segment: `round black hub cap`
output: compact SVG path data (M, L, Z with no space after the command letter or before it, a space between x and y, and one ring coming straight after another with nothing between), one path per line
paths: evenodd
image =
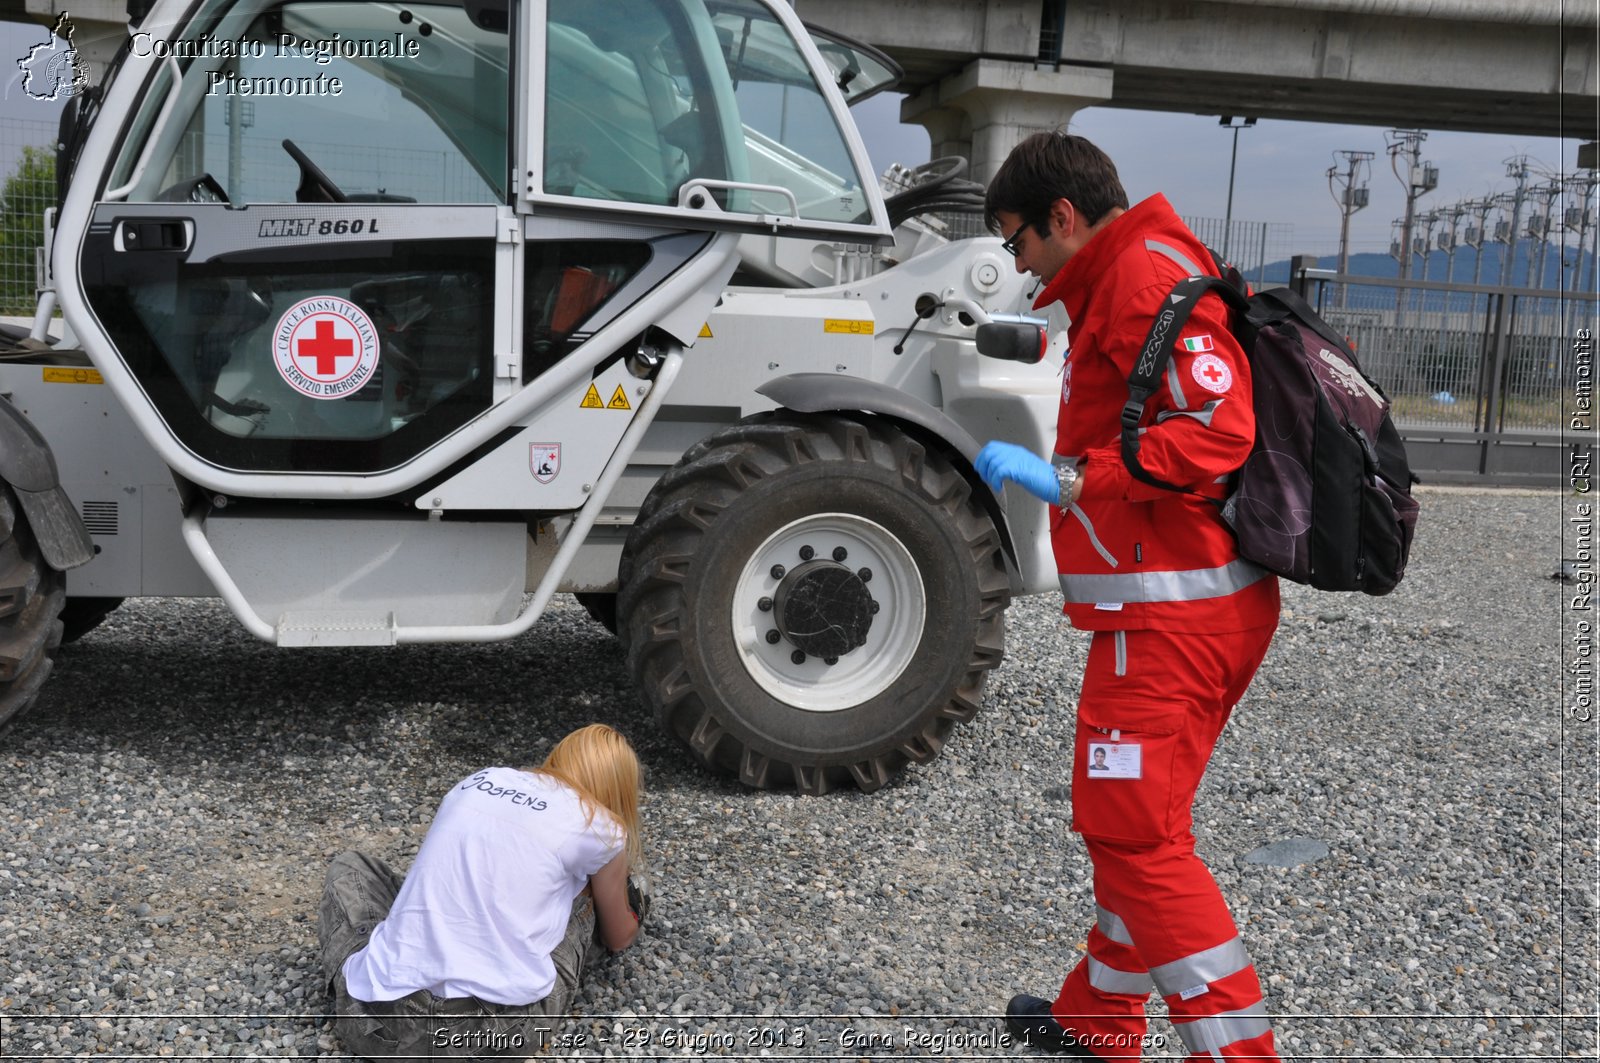
M837 658L863 645L872 624L873 601L865 583L849 568L831 561L813 560L802 564L786 574L774 595L776 624L788 641L808 655L823 658Z

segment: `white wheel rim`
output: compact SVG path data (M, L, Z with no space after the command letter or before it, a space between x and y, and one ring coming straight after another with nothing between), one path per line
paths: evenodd
M817 712L844 711L887 691L900 677L914 657L928 616L919 566L899 539L877 523L851 514L827 513L804 517L772 533L752 554L740 574L730 610L736 646L748 674L769 695L794 707ZM791 657L797 648L786 639L770 644L767 633L778 629L774 611L761 609L762 599L773 599L781 581L771 576L774 565L791 569L802 562L800 548L809 545L818 558L831 558L837 548L846 550L845 564L851 571L871 570L867 591L878 606L864 644L838 658L833 666L812 655L797 665Z

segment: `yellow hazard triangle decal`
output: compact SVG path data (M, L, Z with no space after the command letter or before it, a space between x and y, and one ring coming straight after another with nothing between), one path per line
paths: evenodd
M580 404L580 408L591 409L604 409L605 405L600 396L594 384L591 382L584 397Z
M625 393L621 384L618 384L608 405L610 409L630 410L631 406Z
M702 327L698 334L697 338L714 338L713 334L709 327L709 323L707 321Z

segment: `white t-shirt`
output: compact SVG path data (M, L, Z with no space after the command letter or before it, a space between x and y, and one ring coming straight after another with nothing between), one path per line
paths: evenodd
M456 785L444 799L388 915L375 929L366 947L347 958L343 968L350 996L369 1002L393 1001L423 988L440 997L473 997L500 1004L529 1004L547 997L557 977L550 955L565 935L573 903L592 875L623 851L624 831L603 807L589 821L575 790L545 776L495 766L478 772Z

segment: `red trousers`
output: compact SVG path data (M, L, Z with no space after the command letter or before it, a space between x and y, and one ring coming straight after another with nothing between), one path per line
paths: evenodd
M1139 1059L1145 1035L1145 1004L1152 987L1160 992L1191 1060L1278 1059L1255 972L1221 892L1193 848L1192 803L1216 740L1267 652L1274 626L1240 632L1202 635L1153 631L1095 632L1079 701L1073 776L1073 829L1083 834L1093 866L1098 917L1087 938L1088 955L1067 977L1052 1010L1058 1020L1096 1056Z

